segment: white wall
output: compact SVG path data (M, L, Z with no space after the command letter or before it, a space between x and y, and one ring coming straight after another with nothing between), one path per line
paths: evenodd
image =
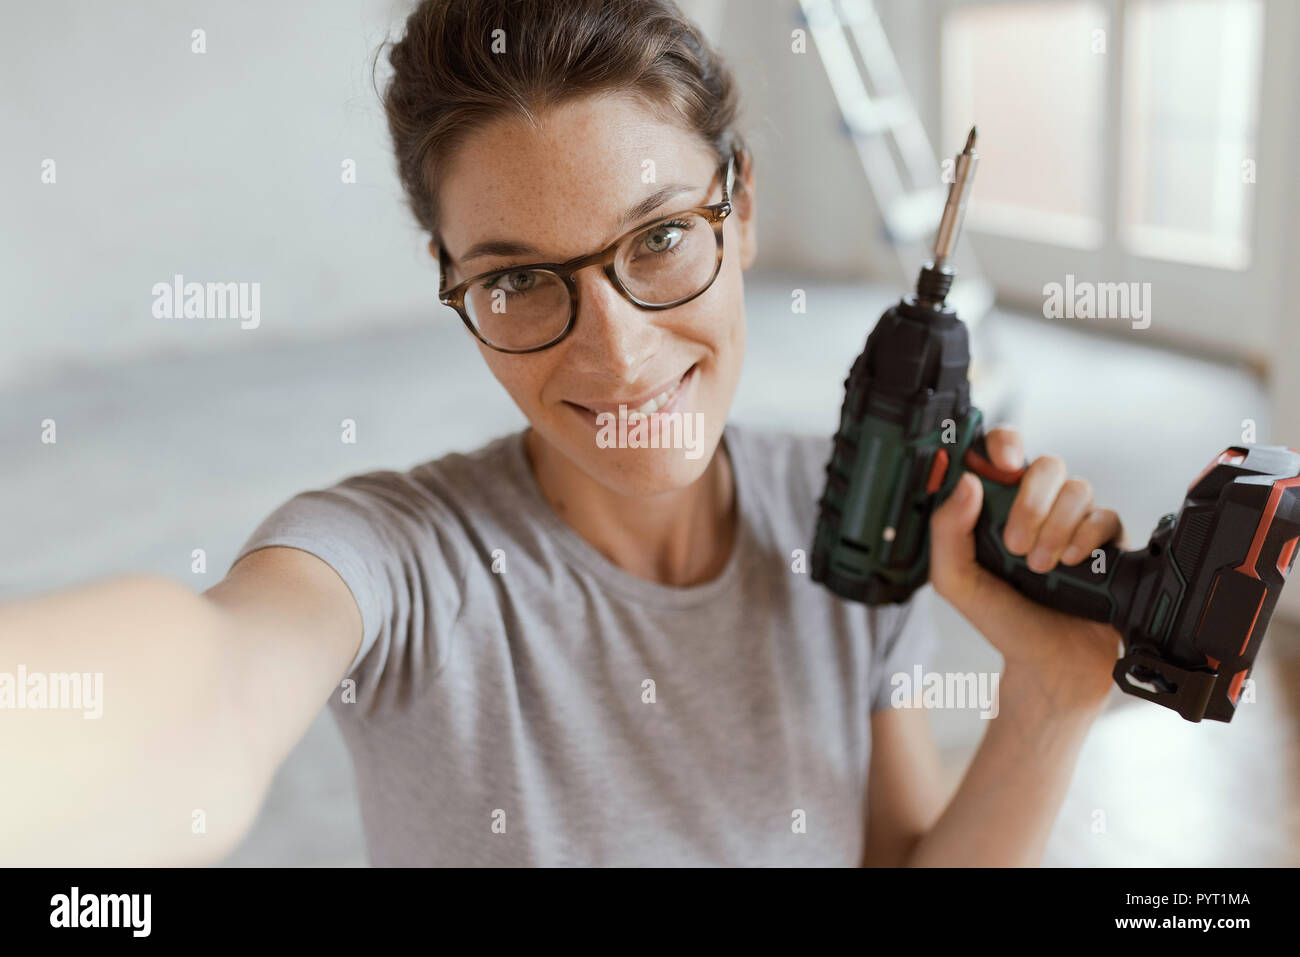
M741 93L742 125L755 152L759 183L759 268L822 277L892 276L897 265L886 243L866 179L852 143L843 130L839 111L812 36L806 36L806 53L792 52L792 30L804 28L796 0L727 0L720 22L725 26L712 37L735 73ZM907 45L914 42L910 9L888 2L879 5L888 30L897 19L910 29L897 32ZM712 0L694 0L707 9Z
M1289 192L1287 215L1288 230L1284 242L1284 255L1292 264L1292 268L1283 271L1277 316L1277 340L1270 380L1273 403L1272 413L1273 433L1267 440L1269 444L1283 444L1300 451L1300 320L1297 316L1300 302L1300 270L1293 266L1300 253L1300 189L1292 188ZM1292 580L1282 594L1275 614L1300 623L1300 573L1293 572ZM1286 19L1279 28L1292 37L1300 36L1300 5L1289 5ZM1286 115L1300 117L1300 88L1292 87L1289 91L1289 102ZM1291 160L1300 155L1300 123L1294 123L1292 140L1286 154Z
M129 5L45 0L38 4L7 4L0 40L0 70L5 148L0 154L4 225L0 248L0 380L38 376L53 365L159 351L241 345L241 338L313 335L436 313L436 275L401 199L367 62L401 5L383 0L339 0L309 4L144 1ZM240 330L233 321L168 321L153 318L151 287L177 273L198 281L260 282L262 322L258 330ZM357 184L342 184L340 163L347 157L357 161ZM207 53L191 53L191 30L205 29ZM57 183L41 183L42 161L55 160Z
M279 338L340 334L380 324L446 319L436 301L436 273L403 202L369 68L370 57L387 34L397 35L409 0L328 0L310 5L243 2L140 0L127 8L84 0L50 0L10 6L0 38L0 69L6 149L0 153L4 229L0 243L0 381L40 379L54 368L151 353L248 346L249 336ZM856 276L893 265L881 243L865 179L846 137L815 48L794 55L789 32L799 25L794 0L688 0L683 4L712 34L737 70L747 124L758 152L762 190L759 267L819 276ZM258 330L240 330L234 320L162 320L152 317L152 286L179 273L191 281L260 282L262 320ZM342 184L340 164L346 157L357 161L357 184ZM206 30L206 54L190 52L194 29ZM40 182L45 159L55 160L56 183Z

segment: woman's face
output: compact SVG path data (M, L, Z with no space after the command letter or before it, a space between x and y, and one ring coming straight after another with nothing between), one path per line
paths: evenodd
M731 215L724 221L724 258L714 283L694 300L668 310L644 311L619 295L598 265L576 273L580 304L574 329L561 343L535 354L509 355L478 345L486 362L544 442L608 489L626 495L648 495L684 487L703 474L719 441L739 377L745 342L742 271L752 263L756 247L751 180L742 191L738 173ZM481 127L459 146L441 181L440 221L443 244L452 264L449 285L490 270L539 262L561 262L598 251L634 227L692 207L721 201L717 158L695 134L666 122L636 97L621 95L577 99L542 113L536 126L512 116ZM633 410L674 389L664 410L682 413L682 425L701 426L690 448L603 447L616 432L618 406ZM528 250L517 255L484 254L466 258L472 247L491 242L512 243ZM628 222L624 216L656 193L663 202ZM614 428L600 429L611 420L595 413L615 411Z

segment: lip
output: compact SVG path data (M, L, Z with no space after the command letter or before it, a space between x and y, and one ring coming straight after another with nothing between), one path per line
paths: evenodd
M675 390L668 403L653 414L661 414L673 412L681 405L684 397L696 379L698 370L698 363L694 363L676 380L670 380L653 391L648 391L634 402L624 400L620 403L628 410L629 414L656 396L666 391ZM618 404L600 403L596 409L567 400L563 401L594 428L599 425L598 414L603 412L618 415Z
M620 404L630 411L637 409L644 405L651 399L678 386L695 369L695 363L688 369L674 378L666 380L654 388L645 391L637 397L631 398L621 398L612 402L605 401L597 402L579 402L568 400L571 404L588 411L595 413L607 412L618 414Z

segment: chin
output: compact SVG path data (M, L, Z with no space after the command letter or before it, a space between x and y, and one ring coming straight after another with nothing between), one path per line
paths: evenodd
M713 410L717 404L709 400L715 384L698 362L688 367L677 381L651 400L641 397L648 412L628 411L624 405L620 414L609 400L589 406L562 400L551 409L552 439L559 439L566 455L594 480L617 494L632 496L652 496L685 488L700 478L707 469L723 433L724 417Z
M705 435L691 451L700 453L697 458L689 458L682 448L602 448L589 445L573 451L575 459L582 464L583 470L596 481L617 494L632 497L649 497L686 488L699 479L707 469L721 436Z

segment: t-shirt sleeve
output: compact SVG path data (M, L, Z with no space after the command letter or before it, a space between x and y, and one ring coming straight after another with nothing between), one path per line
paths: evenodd
M895 685L893 677L899 673L911 676L918 665L924 672L929 670L938 645L938 636L934 623L932 605L934 598L932 586L928 584L917 590L906 603L877 606L881 614L876 618L878 630L874 637L871 672L872 676L871 707L872 712L891 707L891 695Z
M435 674L446 660L451 630L460 609L466 572L465 548L456 538L454 516L432 491L408 473L378 472L349 478L332 487L300 493L276 508L256 529L236 555L235 562L257 549L281 545L307 551L331 566L348 587L359 608L363 625L362 643L346 674L352 676L365 659L372 658L376 674L392 659L423 666L430 658Z

